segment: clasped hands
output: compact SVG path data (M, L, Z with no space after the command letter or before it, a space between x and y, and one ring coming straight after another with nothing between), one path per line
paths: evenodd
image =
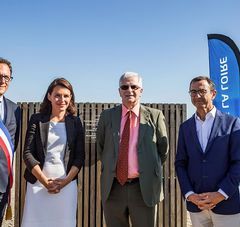
M210 210L214 208L217 204L225 199L225 197L219 192L208 192L204 193L198 194L195 193L188 196L187 200L195 204L199 209L204 210Z
M50 194L56 194L60 192L60 191L67 183L65 178L61 178L60 180L60 178L56 179L49 178L46 186L47 189Z

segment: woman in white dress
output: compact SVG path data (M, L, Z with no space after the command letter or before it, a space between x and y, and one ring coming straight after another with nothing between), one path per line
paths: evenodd
M22 223L21 227L51 227L55 226L62 227L76 227L77 193L77 175L81 168L84 162L84 131L80 119L73 115L77 112L74 103L74 93L71 85L65 78L56 78L49 86L40 108L40 112L31 116L26 135L23 157L25 163L27 167L25 171L24 176L27 182L27 186Z

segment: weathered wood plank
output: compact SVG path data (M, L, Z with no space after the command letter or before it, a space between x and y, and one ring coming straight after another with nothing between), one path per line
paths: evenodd
M77 217L77 225L78 227L82 227L83 225L83 216L84 206L83 208L84 201L83 199L84 195L83 191L84 191L83 181L84 171L84 167L83 167L78 175L78 200ZM77 103L77 110L78 108L77 114L80 118L83 125L84 121L83 123L84 115L84 105L83 103L79 103L78 105Z

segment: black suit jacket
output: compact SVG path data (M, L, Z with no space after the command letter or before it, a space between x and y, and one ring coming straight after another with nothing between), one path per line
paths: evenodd
M13 143L16 149L18 142L19 138L20 120L20 108L15 103L8 99L4 97L3 96L4 108L4 117L3 122L10 134ZM5 193L7 189L9 177L8 174L7 163L6 158L3 152L1 150L0 152L0 193Z
M42 170L44 164L46 151L47 151L47 143L49 126L50 116L44 114L38 113L32 115L27 130L24 149L23 156L24 161L27 167L24 174L25 179L29 182L33 184L37 181L36 177L31 173L32 169L35 165L39 165ZM65 116L65 122L67 138L67 145L65 150L64 161L65 168L67 173L68 173L72 166L76 166L80 170L84 162L85 155L84 150L84 132L82 124L79 118L71 115ZM74 179L78 178L76 176Z

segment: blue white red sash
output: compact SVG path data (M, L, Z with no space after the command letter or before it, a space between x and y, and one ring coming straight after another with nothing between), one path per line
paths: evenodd
M10 188L12 188L13 182L13 173L12 168L14 152L14 146L12 142L11 137L8 130L7 129L3 123L1 119L0 122L0 152L3 152L5 155L7 162L9 178L10 179L9 184Z

